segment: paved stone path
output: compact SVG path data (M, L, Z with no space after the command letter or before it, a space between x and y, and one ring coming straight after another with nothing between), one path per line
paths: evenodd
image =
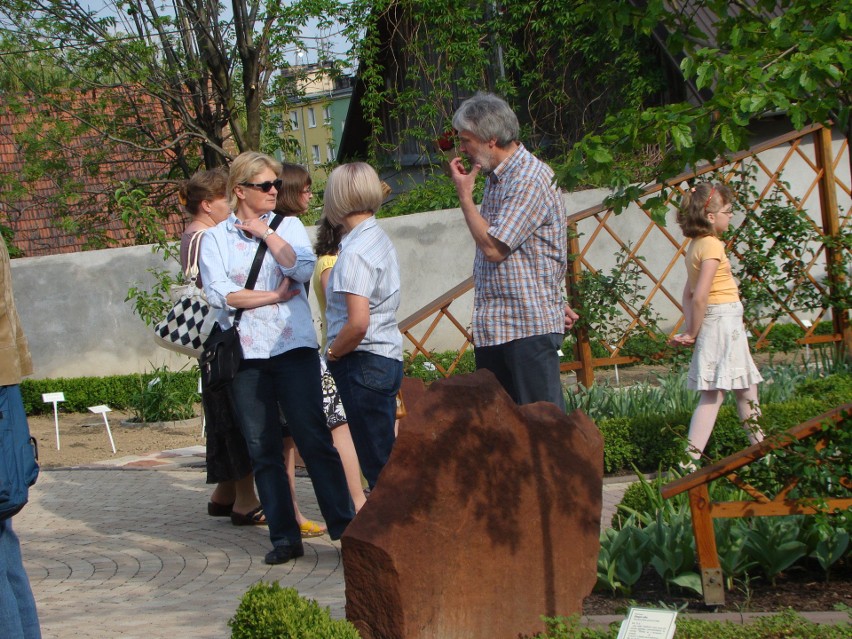
M234 527L228 518L212 518L205 513L209 487L194 455L186 451L133 460L121 458L123 469L115 468L44 471L31 491L31 502L14 520L39 610L44 639L97 639L120 637L129 639L228 638L227 620L233 615L242 594L258 580L277 581L330 608L333 617L343 618L345 601L343 573L339 542L333 542L326 536L305 541L306 556L281 566L267 566L262 561L269 544L266 527ZM301 510L312 519L321 518L308 478L298 477L297 493ZM626 483L605 485L603 523L607 525Z

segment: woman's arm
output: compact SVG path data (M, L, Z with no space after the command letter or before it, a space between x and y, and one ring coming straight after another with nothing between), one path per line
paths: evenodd
M345 293L347 312L347 319L334 341L328 348L327 355L329 361L335 361L355 350L364 338L369 327L370 319L369 298L349 293Z
M332 268L330 267L322 270L320 274L320 280L321 286L324 292L327 290Z
M235 223L235 227L252 236L266 242L269 251L273 256L277 263L286 268L292 268L296 263L296 254L291 244L285 240L268 226L265 220L258 218Z
M226 300L229 306L236 308L251 309L288 301L300 293L300 288L291 289L292 279L285 277L275 290L271 291L266 291L247 289L243 289L231 293L226 296Z

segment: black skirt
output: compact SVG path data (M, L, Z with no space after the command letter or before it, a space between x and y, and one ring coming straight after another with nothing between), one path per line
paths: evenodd
M252 472L250 459L246 443L235 417L235 412L232 400L230 386L216 391L203 390L202 397L206 423L206 455L207 483L211 484L242 479Z

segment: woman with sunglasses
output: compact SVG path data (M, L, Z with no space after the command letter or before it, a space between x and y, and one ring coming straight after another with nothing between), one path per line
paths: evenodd
M304 555L299 524L296 520L283 457L283 432L278 410L282 411L311 477L318 503L332 539L338 539L354 515L340 458L333 445L323 414L320 368L316 337L304 285L312 275L315 259L306 230L296 216L283 218L275 231L272 227L281 165L271 157L255 152L241 153L231 165L228 183L229 204L234 212L226 220L206 233L202 241L201 257L204 286L210 305L227 310L223 328L228 328L237 309L244 309L238 330L244 358L232 384L234 403L251 460L273 547L264 559L267 564L279 564ZM260 241L268 246L254 289L244 288Z

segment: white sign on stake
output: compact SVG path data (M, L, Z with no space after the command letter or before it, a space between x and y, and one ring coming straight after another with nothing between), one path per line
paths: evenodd
M43 402L53 404L55 423L55 430L57 450L60 450L60 440L58 420L58 410L57 403L65 401L64 392L53 392L51 393L43 393L42 396Z
M106 413L112 410L106 405L99 405L97 406L89 407L88 410L94 413L98 414L102 414L103 418L110 442L112 449L114 455L116 451L115 446L108 421Z
M617 639L672 639L676 628L675 623L677 612L669 610L642 608L630 608L627 616L620 628Z

